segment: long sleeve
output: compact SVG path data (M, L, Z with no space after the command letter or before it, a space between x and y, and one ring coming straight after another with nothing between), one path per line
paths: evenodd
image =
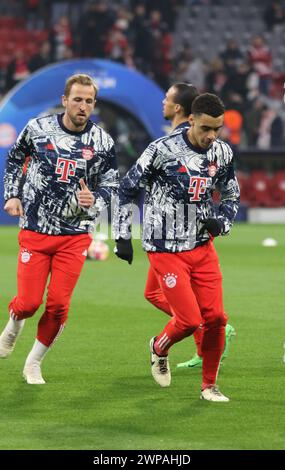
M113 224L115 238L121 238L128 239L131 235L131 224L133 208L132 207L132 203L142 188L144 188L149 182L151 178L153 169L153 163L155 159L157 150L156 145L152 143L146 149L137 161L121 181L115 205L114 218L114 226Z
M229 232L238 211L239 204L240 198L240 192L238 182L234 171L233 160L230 161L232 162L228 165L227 170L224 175L220 178L218 182L217 187L221 195L221 201L219 207L219 213L218 218L222 221L224 226L223 228L222 235L227 235Z
M8 154L6 166L4 174L4 197L5 201L12 198L21 198L21 181L23 174L23 168L25 161L26 157L30 155L30 144L29 127L29 123L23 130L18 137L16 142L11 149Z
M98 173L97 174L96 168L90 168L88 178L88 183L90 180L91 186L91 190L95 198L95 202L93 206L88 210L88 215L93 216L101 212L109 206L111 200L117 193L119 185L119 180L116 159L115 149L113 145L109 152L104 158Z

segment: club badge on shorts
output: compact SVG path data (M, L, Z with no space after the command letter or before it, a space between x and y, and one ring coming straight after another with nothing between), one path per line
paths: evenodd
M178 276L173 273L168 273L164 275L163 280L168 288L174 288L176 286L177 282L177 278Z
M210 177L214 177L216 174L218 170L217 164L215 162L211 162L208 167L208 173Z
M30 261L32 254L33 253L30 253L27 249L23 249L22 251L21 249L21 261L24 263L28 263Z

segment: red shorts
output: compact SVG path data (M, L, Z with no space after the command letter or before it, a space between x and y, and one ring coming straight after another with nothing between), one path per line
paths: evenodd
M51 314L58 315L66 319L71 296L82 269L87 253L87 249L91 242L91 237L87 234L73 235L48 235L26 230L20 230L18 238L20 247L18 259L18 269L17 273L18 285L18 291L16 296L9 305L10 313L14 314L19 320L33 315L43 301L43 297L49 276L50 274L50 281L48 287L46 310Z
M213 244L210 240L209 242L193 250L177 253L166 253L148 252L148 257L151 265L150 278L147 282L147 288L156 291L156 299L160 290L160 301L161 309L172 314L173 320L180 329L187 330L192 332L202 323L210 327L214 324L226 324L227 317L224 311L222 289L222 275L220 270L218 257ZM150 292L146 290L145 294L148 299L150 296ZM154 273L156 277L157 289L154 280Z

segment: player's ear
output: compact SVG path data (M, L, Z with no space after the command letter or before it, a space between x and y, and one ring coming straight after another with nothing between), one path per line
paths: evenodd
M66 103L67 99L65 95L62 95L62 99L61 100L63 107L66 107Z
M181 105L176 103L175 106L175 111L176 113L180 112L181 108Z
M193 126L194 122L194 118L193 114L190 114L188 119L190 126Z

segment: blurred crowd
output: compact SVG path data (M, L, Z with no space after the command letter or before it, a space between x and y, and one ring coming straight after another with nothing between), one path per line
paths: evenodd
M229 39L223 51L208 64L199 58L192 55L191 47L187 44L175 59L176 65L175 80L190 82L196 85L200 91L206 91L217 94L224 100L227 110L225 114L225 124L222 137L227 140L235 147L256 147L263 149L281 147L284 142L283 87L285 79L285 74L278 74L278 81L273 81L272 53L262 36L257 35L253 37L245 54L239 49L236 39Z
M45 31L46 37L32 58L22 46L23 41L18 43L14 56L9 64L5 79L4 92L11 88L19 79L19 74L13 71L18 66L21 70L21 75L28 74L38 68L49 63L76 57L107 58L124 64L131 68L138 69L149 76L164 88L168 86L172 70L172 59L171 55L172 37L175 26L175 18L179 7L183 4L183 0L150 0L142 1L134 0L109 2L105 0L91 1L76 0L64 1L29 0L11 0L7 5L0 7L0 15L12 16L20 19L25 18L25 28L29 31Z
M2 48L0 55L0 95L4 95L12 87L31 73L47 64L76 57L104 58L122 63L147 75L156 82L165 90L175 81L184 81L193 83L201 92L207 91L215 93L222 97L227 107L223 137L236 147L278 148L284 145L284 117L282 108L285 76L285 70L276 72L274 68L271 49L264 36L257 34L250 38L246 50L240 48L234 37L228 39L224 44L224 49L212 60L208 61L196 54L191 46L191 39L181 43L179 47L175 47L175 35L183 33L177 30L177 19L181 10L187 7L191 16L191 8L198 4L210 9L212 3L223 4L223 0L118 0L114 1L100 0L71 0L67 1L29 0L11 0L0 6L0 37ZM284 1L265 1L263 12L264 30L268 35L277 28L285 28L285 12Z

